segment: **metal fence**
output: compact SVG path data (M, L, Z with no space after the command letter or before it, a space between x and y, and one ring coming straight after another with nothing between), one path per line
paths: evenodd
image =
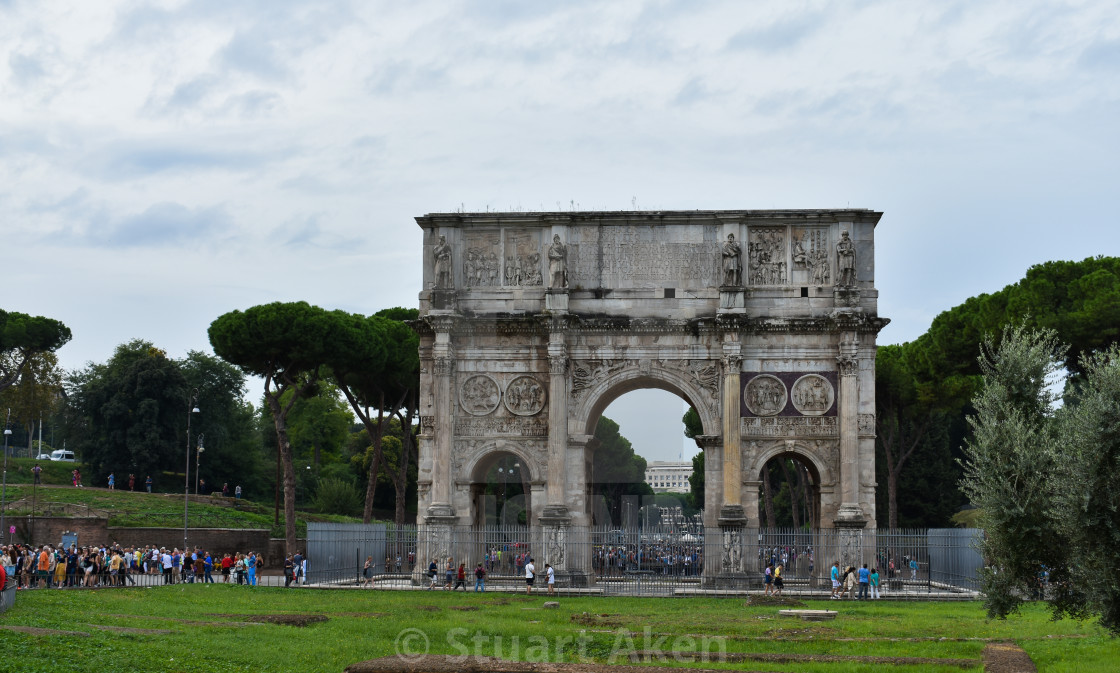
M366 585L382 588L405 588L429 585L428 562L437 563L436 586L445 585L448 561L456 577L459 564L464 564L469 586L474 586L474 569L480 562L487 571L487 588L524 590L524 564L532 557L539 574L549 562L557 566L557 586L562 591L617 595L647 595L680 596L711 591L763 591L766 564L780 565L785 594L823 597L831 593L831 570L835 562L860 568L864 564L879 571L881 593L886 596L909 597L931 596L967 598L976 595L981 559L973 544L982 532L972 529L856 530L741 529L731 552L723 531L719 528L678 533L598 527L565 529L561 552L539 527L454 527L449 539L437 543L413 526L308 523L309 582L313 584ZM437 548L447 549L450 557L426 558ZM370 574L363 573L367 557L371 562ZM548 557L563 552L562 562Z

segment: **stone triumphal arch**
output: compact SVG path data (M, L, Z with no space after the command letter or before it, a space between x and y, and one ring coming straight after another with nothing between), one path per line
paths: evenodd
M863 209L821 210L429 214L415 219L424 231L424 288L420 295L421 415L419 497L421 558L444 557L455 552L455 529L478 523L472 486L481 467L497 453L515 456L522 468L536 553L562 572L578 575L583 567L575 540L590 522L588 490L595 423L606 406L621 394L639 388L660 388L677 394L698 410L705 433L697 439L705 452L705 543L721 560L706 565L725 574L743 571L744 530L758 526L759 473L770 458L791 455L806 464L817 482L820 526L855 530L875 526L874 413L875 337L888 320L878 317L874 275L874 231L882 213Z

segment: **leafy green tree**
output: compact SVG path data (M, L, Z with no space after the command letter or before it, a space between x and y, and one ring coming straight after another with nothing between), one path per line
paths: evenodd
M71 330L58 320L15 312L8 312L0 309L0 392L16 383L27 362L36 354L56 351L72 339Z
M62 384L63 372L58 366L57 356L53 352L46 351L33 354L25 364L22 375L17 383L0 391L0 407L11 409L13 417L19 421L27 430L27 447L29 456L39 452L32 449L35 432L41 418L49 417L60 401L63 390ZM9 360L14 356L10 353L0 353L0 360ZM7 361L0 369L11 369L15 364Z
M192 430L204 443L205 450L199 463L201 472L195 478L205 478L208 485L207 490L220 490L222 483L228 483L231 492L238 485L242 485L244 491L256 493L265 492L266 470L259 444L260 439L255 408L243 399L247 389L245 375L236 367L215 356L198 351L189 351L186 358L177 362L188 389L197 389L200 412L192 417ZM138 475L138 480L142 482L145 476Z
M289 435L295 457L301 460L309 460L315 471L319 470L322 463L341 460L343 449L347 443L353 416L347 403L340 397L337 387L327 382L322 382L316 395L302 398L297 401L288 419Z
M619 425L609 418L601 416L596 426L595 437L599 442L592 460L592 493L605 498L613 520L621 520L621 504L624 495L653 495L653 490L645 481L646 460L635 453L630 442L620 434Z
M1056 609L1080 618L1097 614L1102 625L1114 634L1120 634L1120 484L1120 347L1114 344L1106 350L1081 357L1078 369L1085 376L1074 402L1066 404L1057 414L1060 457L1056 464L1053 513L1061 537L1073 560L1068 569L1071 584L1053 596Z
M142 340L133 340L116 348L112 357L104 364L92 364L71 374L66 383L74 424L69 431L75 448L90 471L91 480L96 484L111 471L125 471L146 474L182 467L185 449L184 436L190 389L178 365L152 344Z
M688 499L691 508L695 510L702 510L705 505L705 461L703 449L692 457L693 469L688 479L690 488ZM683 416L682 421L685 428L684 433L687 438L693 439L703 434L702 422L694 407L690 407Z
M278 454L283 472L286 551L293 554L296 549L296 479L287 421L296 401L316 391L321 375L320 369L337 348L353 347L354 332L338 329L347 319L346 313L338 312L331 313L303 302L287 303L278 302L224 314L215 320L208 330L210 342L219 357L264 380L264 399L271 412L277 438Z
M981 575L988 614L1003 617L1017 610L1023 598L1037 590L1040 573L1046 568L1057 587L1069 587L1068 550L1052 517L1054 473L1059 463L1052 408L1057 396L1048 388L1060 369L1064 350L1053 330L1032 331L1021 324L1005 328L998 343L993 336L984 340L979 361L984 383L974 401L976 413L970 420L974 435L967 443L962 488L981 511L980 522L986 531L982 546L987 567Z

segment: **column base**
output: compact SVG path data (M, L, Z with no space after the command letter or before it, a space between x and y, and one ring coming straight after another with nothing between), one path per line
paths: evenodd
M446 524L453 525L459 521L453 507L448 503L432 503L428 508L424 518L427 523L436 524Z
M862 509L859 505L850 503L842 503L838 511L833 525L837 528L857 528L861 529L867 526L867 519Z
M747 518L745 510L742 505L732 505L728 504L721 507L719 512L718 523L719 527L741 527L746 524Z
M571 524L571 517L568 509L566 505L545 505L539 518L540 525L545 526L567 526Z

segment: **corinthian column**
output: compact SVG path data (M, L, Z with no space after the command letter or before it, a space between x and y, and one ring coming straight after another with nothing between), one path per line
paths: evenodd
M742 525L746 518L742 502L740 407L741 401L740 376L742 360L739 343L724 342L722 401L722 483L723 497L719 516L720 524Z
M859 380L858 337L855 332L844 332L841 338L840 349L837 359L839 374L839 410L841 503L836 524L861 527L866 524L866 518L859 504L859 434L858 421L859 399Z
M567 428L568 406L567 382L568 366L568 355L563 331L554 330L550 335L548 350L550 372L549 387L548 448L548 480L546 486L546 497L547 503L541 515L542 525L568 523L569 515L566 499L568 436Z
M454 420L454 402L452 381L454 370L454 354L451 342L452 321L447 320L434 321L435 341L432 348L434 382L434 445L432 469L432 494L428 512L428 517L454 517L451 490L454 478L450 473Z

